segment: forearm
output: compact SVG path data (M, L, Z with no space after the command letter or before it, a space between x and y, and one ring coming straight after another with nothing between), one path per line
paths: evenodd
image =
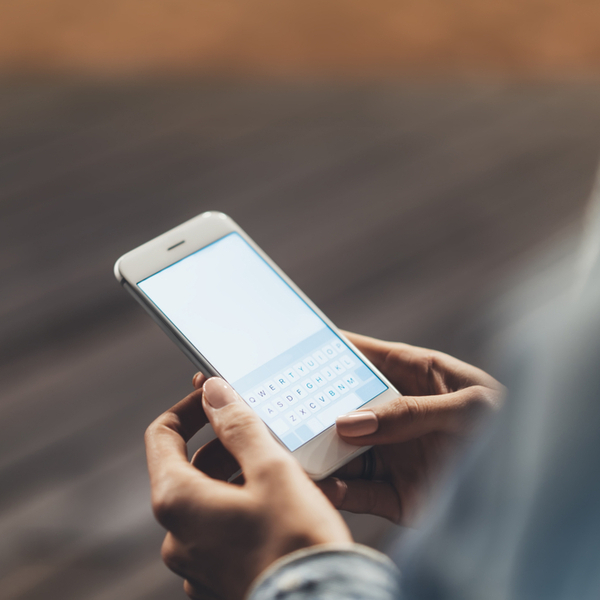
M396 600L400 597L399 572L393 563L384 555L364 546L355 544L343 546L323 545L295 552L279 560L256 580L246 600Z

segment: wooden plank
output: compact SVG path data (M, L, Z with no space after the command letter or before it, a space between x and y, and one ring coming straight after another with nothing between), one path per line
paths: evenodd
M183 597L180 581L161 568L157 558L162 534L150 513L142 441L143 429L160 412L190 391L191 365L116 284L111 263L121 253L204 209L219 209L232 214L323 309L342 326L381 336L434 346L481 364L485 343L500 325L484 316L491 298L547 239L574 234L596 166L600 136L600 88L593 86L519 88L428 86L210 86L201 84L88 86L35 84L0 89L0 357L0 576L5 598L101 600L118 595L147 600ZM357 539L376 546L390 527L383 521L350 515L349 521ZM192 449L210 438L208 431L193 441Z

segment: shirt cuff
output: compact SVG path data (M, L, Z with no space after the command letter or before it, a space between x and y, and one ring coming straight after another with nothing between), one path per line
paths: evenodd
M324 544L295 551L281 558L264 571L254 582L247 594L247 600L306 600L334 599L355 600L367 598L371 600L396 600L400 597L399 572L396 566L387 556L368 547L357 544Z

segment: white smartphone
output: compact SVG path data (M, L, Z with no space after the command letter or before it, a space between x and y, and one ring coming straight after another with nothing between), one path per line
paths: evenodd
M230 217L218 212L206 212L188 221L122 256L115 264L114 271L118 280L141 304L204 375L223 377L264 421L276 439L294 455L313 479L322 479L368 448L348 445L337 436L334 424L337 417L356 409L383 403L399 395L390 383L336 328Z

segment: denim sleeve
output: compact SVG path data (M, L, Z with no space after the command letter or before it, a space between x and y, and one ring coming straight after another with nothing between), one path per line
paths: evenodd
M262 574L255 582L249 592L246 600L396 600L400 597L399 572L395 565L384 555L364 546L354 544L342 546L325 545L297 551L279 560Z

